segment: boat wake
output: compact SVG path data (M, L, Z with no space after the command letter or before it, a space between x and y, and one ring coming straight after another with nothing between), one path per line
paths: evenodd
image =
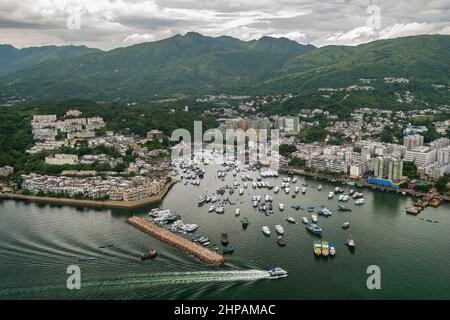
M136 274L125 277L118 278L102 279L91 281L82 281L81 285L82 289L97 291L96 289L102 288L103 290L114 289L124 289L141 288L157 286L162 286L166 287L172 285L210 283L225 282L253 281L270 278L267 271L254 269L250 270L220 271L204 271L182 272L168 272L148 274ZM11 297L25 295L35 292L40 292L44 290L48 292L55 291L68 291L64 286L55 286L47 285L45 286L37 286L35 287L0 290L0 297Z

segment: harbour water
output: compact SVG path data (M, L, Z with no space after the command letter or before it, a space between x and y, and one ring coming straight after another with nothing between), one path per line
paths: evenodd
M242 185L239 176L228 174L224 183L215 177L217 168L211 165L199 187L177 183L159 206L181 214L183 221L200 225L195 234L205 235L220 247L221 232L227 232L231 243L237 250L226 258L226 263L218 267L210 267L178 250L157 240L124 222L130 215L146 216L152 206L132 210L98 209L7 201L0 201L0 299L450 299L450 204L444 204L437 209L427 208L418 217L405 214L405 208L413 202L413 198L390 193L361 189L366 199L364 206L355 206L353 200L343 204L353 212L339 212L337 197L329 201L328 194L338 185L321 181L324 190L317 191L318 180L299 177L296 186L308 183L306 195L298 194L293 200L294 184L288 196L281 190L273 199L274 214L267 216L252 207L251 195L273 194L273 190L246 188L242 197L237 191L229 198L236 205L226 205L224 214L208 213L208 204L198 208L197 198L206 192L211 194L224 185L232 186L235 179ZM311 213L292 209L293 204L306 208L314 205L316 211L323 205L335 213L329 218L319 217L319 225L323 230L322 239L336 243L336 257L314 257L313 242L317 238L306 231L301 221L302 215L310 218ZM81 269L81 290L68 290L66 269L69 265L78 265ZM375 264L381 268L381 290L368 290L366 268ZM268 280L266 271L272 266L280 266L290 273L286 279ZM286 247L277 246L274 227L277 223L284 226ZM147 251L150 246L157 249L158 255L154 260L141 261L135 256ZM350 233L356 241L356 250L352 254L344 244ZM271 237L264 236L260 230L265 224L273 230ZM282 177L265 179L273 186L280 185ZM243 231L240 221L246 216L251 224ZM287 216L293 216L299 224L287 224ZM346 220L352 223L347 231L340 227ZM284 202L284 212L278 210L278 202ZM241 213L240 217L234 217L237 206Z

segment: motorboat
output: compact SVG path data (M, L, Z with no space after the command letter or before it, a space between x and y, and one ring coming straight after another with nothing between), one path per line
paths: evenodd
M353 250L355 248L355 244L354 240L353 240L351 235L349 235L349 237L345 243L349 248L351 250Z
M210 206L208 210L208 212L212 212L215 211L216 207L214 206Z
M343 222L342 228L344 229L348 229L350 226L350 222L345 222L344 224Z
M334 197L334 192L329 192L328 198L331 199Z
M290 190L290 188L288 187L285 188L285 193L288 194L289 194Z
M274 193L278 193L279 192L279 188L280 187L276 186L274 188Z
M338 210L340 211L349 212L353 210L349 208L348 208L343 205L339 204L341 205L338 205Z
M262 231L266 236L270 236L270 232L271 234L269 227L265 226L262 227Z
M316 235L321 235L322 229L315 224L309 223L306 225L306 229L310 232Z
M149 249L148 253L144 254L143 253L140 257L141 261L156 257L157 255L157 251L155 249L151 248L152 249Z
M284 204L283 203L279 203L279 210L282 211L284 210Z
M300 189L300 187L296 186L294 190L295 193L299 193Z
M276 267L272 267L268 272L270 278L272 279L276 278L280 278L287 277L288 275L287 271L282 269L283 268Z
M229 245L224 249L223 250L223 254L230 254L234 253L235 249L235 247L231 245Z
M228 246L229 241L228 234L224 232L224 233L221 234L221 241L222 245L226 246L227 244Z
M222 206L218 206L215 210L215 212L219 214L223 214L224 212L224 207Z
M285 219L290 223L295 224L296 222L294 218L290 216Z
M355 205L363 205L365 203L365 199L363 198L359 198L355 201Z
M240 208L236 208L235 212L235 216L239 216L240 214Z
M249 224L249 223L248 219L244 217L241 221L241 224L244 229L246 229Z
M245 189L241 188L239 190L239 195L243 195L244 194L244 190Z
M303 186L301 190L302 194L305 194L306 192L306 188L304 187Z
M336 248L334 243L329 243L329 252L330 256L334 256L336 253Z
M311 215L311 219L313 223L317 223L318 219L317 215Z
M277 242L280 247L285 247L286 245L286 244L282 236L278 236L277 238Z
M308 224L309 222L307 217L302 217L302 221L304 224Z
M318 191L321 191L323 187L322 185L318 185L317 187Z
M278 234L283 235L284 233L284 229L282 225L275 225L275 229Z
M325 208L324 208L320 210L319 210L318 214L322 216L328 217L332 215L333 214L329 209Z

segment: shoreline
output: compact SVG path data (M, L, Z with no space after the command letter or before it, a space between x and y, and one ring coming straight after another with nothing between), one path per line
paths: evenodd
M160 203L171 189L178 181L173 179L169 184L165 185L162 191L157 195L144 199L131 202L117 201L106 201L84 200L80 200L68 198L59 198L45 197L25 195L17 193L8 193L2 194L1 198L7 200L24 201L38 203L42 203L75 206L80 206L98 208L121 209L134 209L148 205Z
M420 192L409 189L397 189L389 187L383 187L368 183L368 182L363 179L358 179L347 177L332 177L328 176L315 172L307 172L301 169L289 168L280 168L280 172L287 173L292 172L297 175L320 179L325 180L330 182L334 180L341 183L346 182L354 182L359 187L366 188L374 190L381 188L389 192L394 192L403 195L402 192L405 192L407 196L420 197L430 197L437 198L443 201L450 202L450 197L442 196L438 196L427 193Z

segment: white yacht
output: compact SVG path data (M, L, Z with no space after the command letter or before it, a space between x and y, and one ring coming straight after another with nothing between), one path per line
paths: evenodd
M307 217L302 217L302 221L304 224L308 224L308 222L309 222Z
M280 187L276 186L274 188L274 193L278 193L279 192L279 188Z
M244 194L244 190L245 189L241 188L239 190L239 195L243 195Z
M334 192L329 192L328 198L331 199L334 197Z
M306 193L306 187L302 187L302 191L301 189L303 195L304 194Z
M279 203L279 208L282 212L284 209L284 204L283 203Z
M278 278L287 277L288 275L287 271L282 269L278 267L273 267L268 271L269 275L269 278L274 279Z
M295 193L299 193L300 189L300 187L296 186L294 190Z
M263 226L262 229L262 231L265 235L270 236L270 232L271 234L269 227L265 226Z
M283 235L284 233L284 229L282 225L275 225L275 229L278 234Z
M313 215L312 214L311 219L314 223L317 223L318 219L317 215Z
M290 188L288 187L285 188L285 193L288 194L289 194L290 190Z
M212 212L215 211L215 206L210 206L208 210L208 212Z
M317 188L320 192L321 191L323 187L321 186L323 185L318 185Z
M240 208L236 208L235 215L235 216L239 216L240 214Z
M355 201L355 205L363 205L365 203L365 199L363 198L359 198Z

